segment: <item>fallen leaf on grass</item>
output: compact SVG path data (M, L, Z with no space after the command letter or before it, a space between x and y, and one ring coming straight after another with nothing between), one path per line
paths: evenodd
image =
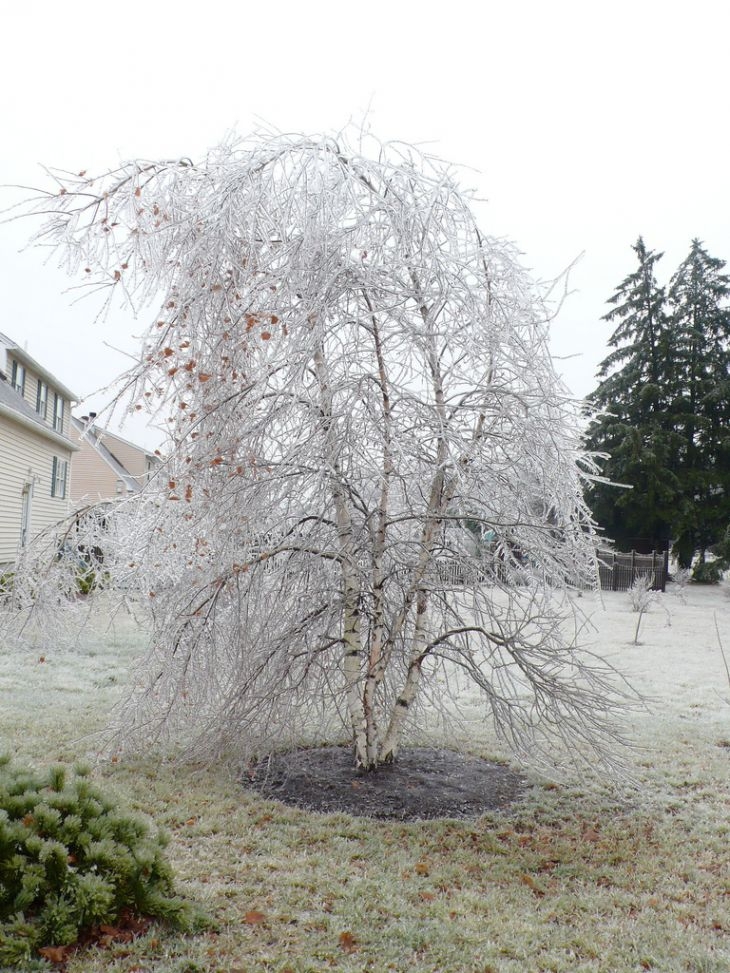
M343 931L339 937L339 944L341 949L346 953L350 953L354 952L357 946L357 942L351 931Z
M428 876L430 872L430 869L428 864L424 862L419 862L415 865L414 870L418 876Z
M100 945L110 945L115 942L122 943L127 942L131 942L135 937L134 933L128 929L121 929L115 926L103 924L99 926L100 940Z
M540 897L544 896L545 892L529 874L524 874L520 876L520 881L534 892L534 894Z
M148 917L136 915L126 908L120 915L119 921L118 925L122 928L131 931L136 937L147 932L152 924L152 920Z
M266 921L266 915L260 911L252 910L244 914L244 923L252 925L260 924Z
M41 948L37 951L43 958L54 964L64 964L72 951L72 946L50 946Z

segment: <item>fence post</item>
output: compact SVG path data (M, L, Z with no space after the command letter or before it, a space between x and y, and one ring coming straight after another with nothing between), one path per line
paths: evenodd
M659 587L656 572L656 551L652 549L652 590L663 590Z
M615 550L612 554L612 590L617 592L617 574L616 570L617 564Z

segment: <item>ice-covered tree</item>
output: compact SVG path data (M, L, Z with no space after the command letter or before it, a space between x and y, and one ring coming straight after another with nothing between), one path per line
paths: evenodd
M699 240L694 239L687 256L672 277L668 297L672 325L674 370L677 393L672 406L672 418L680 444L678 464L683 487L683 499L673 528L681 563L688 566L697 551L702 562L708 547L720 539L730 519L730 332L730 277L724 272L725 262L710 255Z
M619 695L606 667L577 650L565 590L570 585L592 585L596 577L592 523L583 499L583 478L592 465L582 450L576 409L553 369L548 347L548 317L540 292L520 268L513 247L482 234L451 170L406 146L379 146L374 159L358 155L334 139L275 137L224 145L201 163L134 161L102 176L57 174L58 186L33 204L49 217L38 238L60 248L70 270L130 301L159 304L138 365L126 380L138 407L161 410L170 426L164 469L137 499L106 516L103 538L84 537L84 551L103 548L106 581L145 592L154 614L154 634L122 721L133 737L177 730L208 753L233 748L245 753L300 741L345 725L359 766L373 768L396 757L404 728L418 722L422 702L447 693L459 671L478 685L498 732L527 757L549 756L562 738L572 751L610 754ZM88 516L73 531L87 531Z
M688 255L672 277L667 294L656 278L656 264L662 255L648 251L641 237L634 247L639 267L620 284L610 301L614 306L604 319L618 323L609 343L613 350L599 367L600 384L590 398L593 406L601 411L589 427L589 447L610 454L603 470L607 477L634 489L621 490L612 485L594 481L587 495L598 523L622 545L633 546L639 537L661 546L671 538L681 564L688 567L697 551L702 562L707 548L721 537L730 515L730 442L727 431L730 420L730 280L724 272L724 262L709 255L698 239L693 241Z
M669 415L674 386L673 341L664 288L657 282L656 265L663 255L648 249L640 236L633 247L637 260L636 269L625 277L609 300L613 308L602 318L616 326L608 342L611 351L601 364L598 373L599 385L588 399L598 414L589 427L588 444L592 450L609 454L602 471L610 482L596 481L589 485L588 498L596 519L610 537L623 546L633 547L639 537L659 546L671 537L672 522L678 501L679 486L675 476L676 444ZM625 484L633 489L618 489L613 483Z

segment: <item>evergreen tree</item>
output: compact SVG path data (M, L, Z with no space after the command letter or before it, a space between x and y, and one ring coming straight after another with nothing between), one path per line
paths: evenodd
M603 467L604 476L612 482L627 485L632 489L620 489L605 482L596 482L590 487L588 499L598 522L620 546L634 546L641 537L650 546L660 546L669 539L680 487L673 473L677 442L667 418L674 385L671 362L671 335L664 288L657 283L655 267L663 254L648 250L640 236L633 247L639 266L621 282L609 302L613 307L602 319L617 324L608 344L613 350L601 364L598 374L601 383L589 399L591 406L600 413L588 429L588 445L591 450L610 454Z
M614 349L602 363L598 375L601 381L589 400L599 414L588 429L589 448L610 455L602 471L609 480L633 488L625 491L602 481L591 486L588 499L598 523L621 547L637 546L639 538L658 548L671 537L681 566L690 566L697 551L702 564L706 550L719 540L730 521L730 308L730 277L723 272L726 263L709 255L698 239L693 241L689 253L672 278L667 295L656 279L655 266L662 255L648 251L640 237L634 248L640 266L621 283L610 301L614 308L603 318L618 324L608 344Z
M730 310L727 305L730 288L730 277L723 272L725 262L709 255L699 240L694 239L689 253L672 278L668 295L673 338L672 354L677 394L671 408L673 424L680 444L677 467L682 484L682 499L674 525L675 546L681 563L689 565L696 550L703 562L706 549L721 537L730 519L730 380L727 372L730 359Z

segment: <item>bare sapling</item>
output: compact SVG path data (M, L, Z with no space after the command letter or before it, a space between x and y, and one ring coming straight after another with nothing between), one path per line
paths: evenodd
M658 605L664 611L666 618L666 627L671 627L672 622L671 613L661 594L653 589L655 578L653 574L643 574L638 576L629 590L629 599L632 611L638 613L638 615L633 644L638 645L639 631L644 614L648 612L653 605Z
M636 577L629 591L629 599L632 611L642 614L649 610L654 599L654 594L652 587L654 580L653 575L641 574Z
M120 720L127 740L140 743L174 732L203 754L258 752L345 728L358 766L371 769L395 759L404 736L425 721L424 682L434 697L439 669L464 671L481 691L486 713L501 737L527 759L551 761L559 743L590 764L613 761L628 693L605 663L580 650L572 636L569 590L596 585L595 536L582 489L596 467L583 449L580 412L556 373L548 348L549 312L511 245L482 233L452 169L404 145L377 145L371 159L330 138L266 137L221 146L202 161L134 161L100 175L53 173L55 186L27 207L47 217L37 242L57 247L69 269L109 299L155 306L138 363L123 380L137 410L149 410L168 423L164 466L138 498L75 524L77 547L102 550L106 591L139 594L150 604L152 641ZM69 567L61 558L52 564L55 576Z
M673 572L672 577L673 586L672 591L682 602L686 602L686 590L691 578L691 570L679 567Z
M717 640L726 673L729 687L730 685L730 668L720 633L719 625L716 612L713 613L714 622Z

